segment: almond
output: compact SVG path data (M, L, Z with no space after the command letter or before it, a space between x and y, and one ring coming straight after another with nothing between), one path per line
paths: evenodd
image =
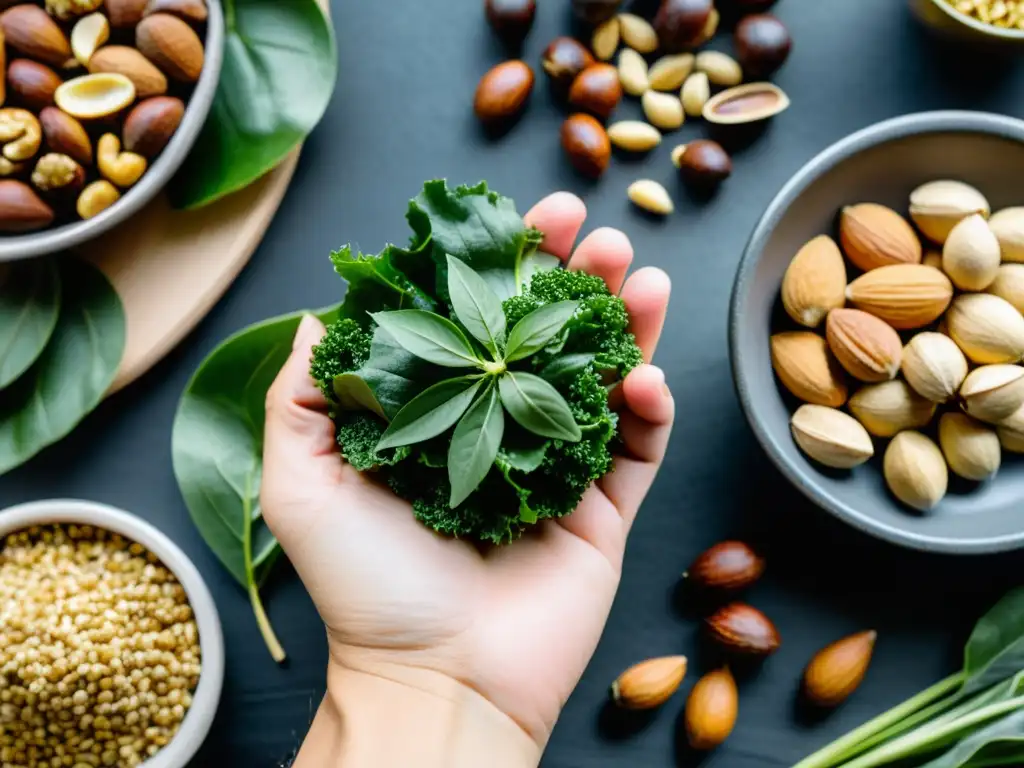
M57 153L66 154L83 166L91 166L93 161L93 151L89 136L79 121L56 107L47 107L40 112L39 118L44 138L50 150Z
M910 196L910 216L921 232L929 239L941 245L945 242L953 228L966 217L979 213L987 219L990 212L989 203L977 189L960 181L950 180L940 180L927 183L914 190Z
M978 214L973 214L960 221L950 232L943 249L943 270L955 285L963 291L981 291L988 287L995 279L1001 260L999 243L983 217Z
M964 410L970 415L982 421L997 423L1011 416L1024 404L1024 368L1016 365L998 364L981 366L970 373L961 387L960 394Z
M842 639L817 652L805 670L803 680L804 693L810 701L819 706L834 707L846 700L860 685L864 678L871 660L877 635L875 631L865 631Z
M782 384L796 397L808 403L836 407L843 405L846 401L848 392L841 367L829 351L825 339L809 331L796 331L776 334L771 337L771 351L773 367Z
M1002 449L1014 453L1024 453L1024 406L1002 422L997 426L997 433Z
M138 99L143 99L163 94L167 91L168 85L167 79L159 69L137 50L127 46L112 45L103 47L94 53L89 62L88 69L90 73L114 73L123 75L134 83Z
M12 7L0 14L0 25L3 29L7 45L26 56L56 67L62 67L72 56L68 39L54 20L40 7L28 3Z
M16 180L0 180L0 231L10 233L24 232L39 229L50 224L54 217L54 211L28 185Z
M710 638L724 650L737 655L763 657L772 654L780 648L781 640L775 625L760 611L744 603L735 602L724 606L706 619L706 627Z
M968 480L981 482L995 475L1001 465L1001 451L1000 440L996 431L961 413L949 412L941 417L939 425L939 442L949 468L958 475Z
M823 406L806 404L797 409L791 419L791 430L795 441L803 452L822 465L837 469L850 469L864 463L874 455L874 448L870 437L865 429L856 419L841 411Z
M990 227L1000 243L1003 261L1010 262L1024 262L1024 207L1013 207L1001 210L992 216L989 222Z
M691 747L698 750L710 750L722 744L728 737L734 728L738 712L738 690L734 679L727 667L708 673L695 684L687 700L684 717L688 741Z
M971 361L981 364L1010 363L1019 361L1024 355L1024 316L1005 300L990 294L963 294L954 301L946 317L950 335Z
M170 78L182 82L192 83L198 80L204 64L204 51L202 42L196 33L188 24L177 17L164 13L156 13L144 18L136 28L136 48Z
M53 70L42 64L26 59L17 59L10 62L7 73L8 89L24 105L31 110L38 111L49 105L53 104L54 94L63 81Z
M802 325L812 328L816 327L823 321L830 310L844 306L847 276L844 259L836 243L828 236L822 235L815 238L802 247L788 267L783 280L781 294L786 311L792 319Z
M1011 304L1019 311L1024 313L1024 264L1018 263L1008 263L1000 265L995 279L985 291L1002 298Z
M698 556L684 574L684 579L699 589L722 593L740 591L753 585L765 572L765 560L761 557L748 545L739 541L724 541L713 546Z
M184 103L178 98L162 96L144 100L134 107L126 119L123 132L124 148L129 151L137 153L151 159L163 150L179 126L184 114Z
M148 0L105 0L105 8L111 26L118 28L135 27L142 19Z
M865 271L892 264L919 264L922 259L922 246L911 225L901 216L890 208L872 203L864 203L844 208L840 220L840 234L842 246L847 256L856 266Z
M879 437L888 438L905 429L922 428L930 423L937 409L936 403L921 396L908 385L906 381L898 379L861 387L849 400L849 410L871 434Z
M147 16L163 12L172 14L192 23L200 23L205 22L208 16L208 10L204 0L149 0L142 15Z
M915 264L903 264L879 267L868 272L856 279L847 287L846 297L854 306L880 318L895 328L902 330L920 328L935 322L949 307L953 294L953 287L948 277L942 272L931 267Z
M968 373L968 363L962 351L950 337L942 333L934 332L916 334L904 348L901 368L904 377L912 388L924 398L937 403L945 403L958 393Z
M893 379L899 370L902 356L902 342L894 329L879 318L858 309L833 309L827 317L826 331L829 348L846 371L859 380L867 382L878 382Z
M883 463L884 476L891 491L902 502L922 512L932 508L945 496L948 486L948 473L946 461L938 446L929 438L917 431L903 431L894 437L886 451Z
M631 667L621 674L611 686L611 695L616 704L626 709L637 710L653 709L665 703L678 689L685 675L687 667L687 659L683 656L673 656L647 660Z

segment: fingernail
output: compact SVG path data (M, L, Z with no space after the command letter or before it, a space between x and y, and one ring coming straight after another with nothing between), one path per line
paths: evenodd
M670 388L669 388L667 384L663 384L662 386L663 392L664 393L666 397L671 398L672 397L672 393Z
M648 365L649 368L656 377L658 379L658 383L665 387L665 376L664 371L660 368L656 366L652 365Z
M319 340L309 338L315 331L316 320L311 314L306 314L302 317L293 341L293 351L304 345L310 345Z

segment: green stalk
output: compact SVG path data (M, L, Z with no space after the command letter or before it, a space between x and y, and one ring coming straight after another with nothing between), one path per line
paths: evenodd
M243 552L244 566L250 600L259 629L267 647L274 661L279 664L284 662L286 658L286 653L276 635L263 605L259 591L252 555L252 510L249 501L252 497L248 490L243 505L244 522L243 527Z
M919 711L879 733L865 740L854 749L847 752L841 759L847 760L912 729L923 723L927 722L938 716L943 715L942 722L948 717L957 717L963 714L964 706L958 707L954 706L963 700L961 694L957 693L939 701ZM974 699L967 703L974 703Z
M939 682L857 728L796 764L793 768L832 768L847 759L848 754L855 754L859 751L857 747L864 741L897 725L906 718L927 707L952 691L961 686L966 677L965 673L961 671Z

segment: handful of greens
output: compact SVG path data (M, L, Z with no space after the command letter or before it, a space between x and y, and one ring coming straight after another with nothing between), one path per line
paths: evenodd
M643 360L631 333L625 306L598 277L563 269L555 257L537 251L543 234L526 226L510 200L488 190L486 184L450 190L444 181L430 181L411 203L406 217L415 234L408 249L390 245L379 255L359 255L347 247L331 255L336 270L349 286L337 320L314 351L312 373L331 403L342 455L356 470L372 471L412 505L417 518L438 532L502 544L517 537L527 524L572 513L589 485L613 467L609 445L616 434L617 416L608 406L608 388Z

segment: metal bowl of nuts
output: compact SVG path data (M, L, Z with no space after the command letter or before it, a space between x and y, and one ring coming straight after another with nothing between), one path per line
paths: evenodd
M0 16L0 261L27 258L64 250L96 237L128 219L156 196L185 160L206 120L216 92L223 58L224 22L221 0L28 0L7 6Z
M75 765L158 768L186 768L210 730L220 698L224 674L224 643L216 606L200 574L185 554L159 530L130 514L101 504L71 500L48 500L0 510L0 688L0 754L5 765Z
M986 45L999 44L1005 47L1015 47L1024 44L1024 4L1018 0L910 0L911 9L926 24L939 32L965 41Z
M811 500L854 527L895 543L923 550L963 554L1024 548L1020 499L1024 497L1024 192L1024 122L1004 116L969 112L931 112L881 122L841 140L810 161L777 195L755 228L737 273L730 312L731 359L739 400L757 438L782 473Z

